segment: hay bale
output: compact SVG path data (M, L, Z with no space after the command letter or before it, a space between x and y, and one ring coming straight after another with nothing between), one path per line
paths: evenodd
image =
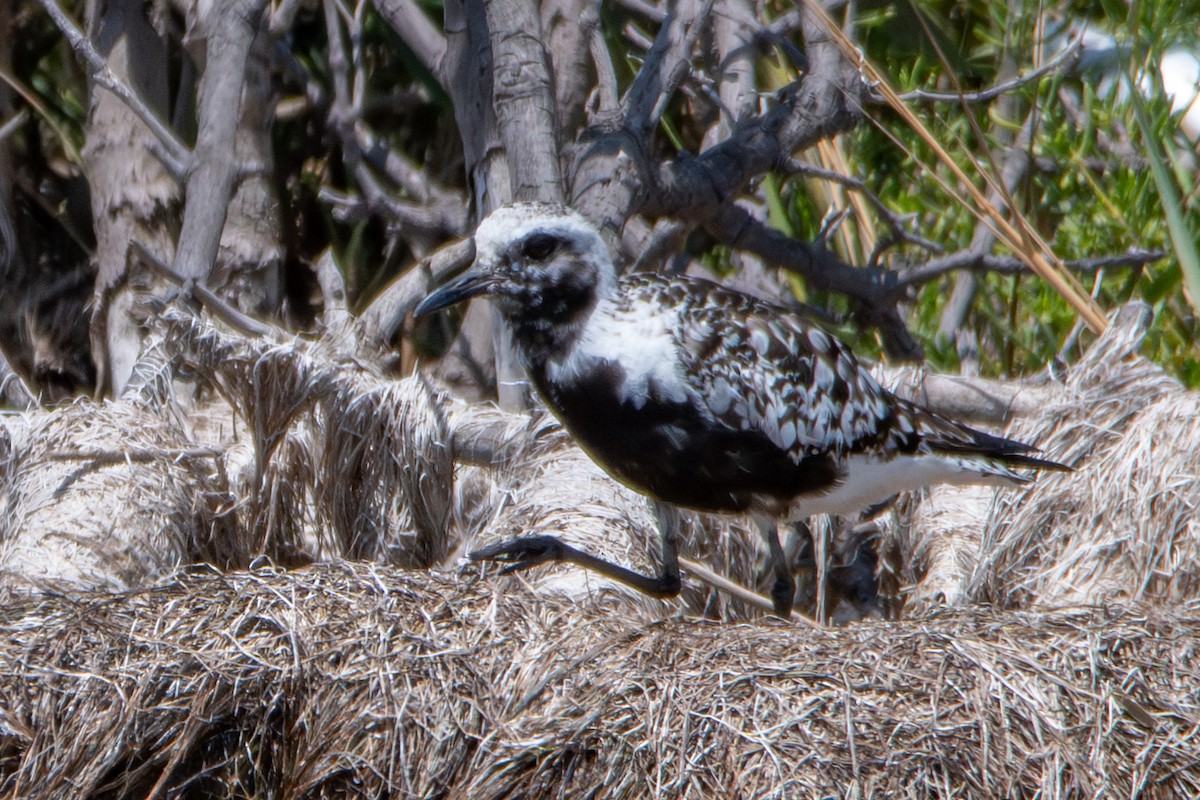
M141 585L183 564L203 559L226 565L231 554L208 547L225 527L218 508L229 500L213 476L214 452L184 439L178 427L150 406L126 401L99 403L82 400L50 411L38 410L3 416L5 451L0 471L4 487L0 512L0 589L7 591L47 590L60 591L101 588L118 590Z
M1200 521L1195 506L1200 494L1200 394L1187 390L1159 367L1135 355L1147 330L1151 310L1141 303L1122 308L1109 327L1067 376L1065 401L1047 408L1041 417L1018 421L1011 434L1037 443L1053 457L1076 467L1074 474L1047 476L1025 492L1000 494L990 512L980 562L969 586L972 601L1018 607L1141 601L1176 604L1200 597Z
M611 614L604 603L567 602L484 581L365 565L227 574L188 572L151 591L73 599L53 597L0 607L0 797L344 797L348 796L545 797L991 797L1193 796L1200 791L1200 660L1200 607L1081 609L1045 613L947 612L909 623L870 622L820 632L777 624L705 624L693 619L641 620Z

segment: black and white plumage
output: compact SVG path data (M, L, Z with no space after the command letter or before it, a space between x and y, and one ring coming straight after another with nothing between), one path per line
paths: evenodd
M477 295L488 295L511 328L516 349L542 399L594 460L617 479L658 502L663 517L663 574L653 579L586 555L550 537L526 537L476 553L472 557L508 562L510 571L552 560L566 560L596 569L653 594L672 595L680 588L670 507L757 516L770 548L777 578L773 595L778 613L790 611L792 582L772 521L855 511L901 492L936 483L1017 484L1029 480L1012 468L1066 468L1030 456L1031 446L973 430L888 393L859 363L844 344L781 308L704 280L643 274L618 278L602 237L582 216L559 206L520 204L499 209L484 220L475 232L476 262L465 274L426 297L415 313L428 313Z

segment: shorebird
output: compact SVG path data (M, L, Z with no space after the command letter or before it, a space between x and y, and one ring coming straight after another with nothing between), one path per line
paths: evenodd
M525 536L470 553L471 559L503 562L506 573L553 561L567 561L599 572L654 596L671 597L681 590L677 549L678 509L754 516L769 550L775 582L771 592L775 612L787 618L793 602L794 582L777 534L777 521L857 511L906 491L937 483L1018 485L1031 478L1013 469L1067 470L1063 465L1033 457L1034 447L969 428L891 394L862 367L846 345L788 310L702 279L652 274L618 275L598 229L574 211L553 204L516 204L498 209L481 222L474 235L476 259L465 273L429 294L414 311L425 315L477 296L489 297L511 330L515 349L543 401L591 458L614 478L655 502L662 538L660 575L647 576L588 554L549 536Z

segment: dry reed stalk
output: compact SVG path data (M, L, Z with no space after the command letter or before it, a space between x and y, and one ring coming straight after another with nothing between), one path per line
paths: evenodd
M1093 332L1101 333L1107 324L1103 310L1066 269L1058 257L1022 213L1014 213L1010 218L1001 212L958 164L941 143L891 86L886 77L876 69L816 0L805 0L802 11L821 21L825 31L846 57L859 68L864 79L933 151L942 165L952 174L958 185L953 185L934 170L927 170L948 195L965 205L977 219L995 233L997 239L1021 258L1073 308ZM1000 188L999 183L979 161L972 157L972 166L984 181Z

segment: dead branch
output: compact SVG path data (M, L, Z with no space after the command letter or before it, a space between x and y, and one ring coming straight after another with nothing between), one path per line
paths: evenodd
M406 317L422 298L454 274L466 268L475 257L473 240L467 239L451 244L433 253L395 280L376 297L360 316L361 321L367 331L379 341L387 342L393 339Z
M917 287L950 273L959 271L988 272L1007 275L1020 274L1032 274L1026 262L1014 257L980 253L973 247L936 258L919 265L899 270L895 284L896 288ZM1151 251L1132 249L1128 253L1075 259L1065 259L1062 264L1070 270L1083 274L1093 274L1105 269L1125 269L1142 270L1147 266L1166 257L1166 251Z
M202 282L208 277L216 261L227 212L239 172L235 139L247 62L266 0L237 0L213 6L192 35L204 41L205 67L201 81L197 142L189 162L183 218L173 270L187 281Z
M511 199L559 202L563 197L559 155L557 107L547 55L541 40L541 26L537 3L532 0L485 0L484 5L491 42L494 76L491 99L509 164Z
M378 0L374 4L379 13L396 32L401 36L426 69L439 80L444 77L441 70L447 49L447 39L438 28L430 22L422 8L412 0ZM443 82L443 88L447 88Z
M1083 38L1076 38L1065 47L1044 63L1024 74L1002 82L986 89L975 92L952 93L936 92L920 89L898 95L902 101L969 103L987 102L1011 93L1054 73L1068 73L1076 67L1083 52ZM870 94L866 97L871 103L886 103L885 99L878 95Z
M100 55L76 25L59 5L57 0L40 0L41 4L70 43L74 50L86 64L91 78L126 104L157 138L162 148L154 153L177 182L182 182L191 159L191 151L135 91L118 78L109 67L104 57Z

